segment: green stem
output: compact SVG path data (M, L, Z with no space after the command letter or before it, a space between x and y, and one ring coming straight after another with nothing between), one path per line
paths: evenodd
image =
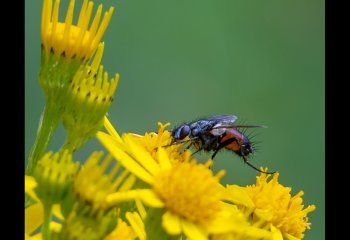
M29 159L28 164L26 171L26 175L32 175L38 161L42 157L44 153L47 149L52 137L53 133L57 126L60 118L60 113L59 104L50 103L48 100L40 119L39 126L37 132L37 136L34 144L29 155Z
M44 204L44 220L42 228L42 235L44 240L50 240L51 238L50 224L51 220L51 211L52 205L50 204Z

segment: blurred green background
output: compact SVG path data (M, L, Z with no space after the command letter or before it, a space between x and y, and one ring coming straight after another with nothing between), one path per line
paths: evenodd
M260 148L252 162L256 166L268 166L270 170L279 170L281 183L292 188L293 195L303 189L305 205L316 204L317 210L309 215L312 223L311 230L306 232L305 239L325 239L325 115L324 20L324 0L262 1L240 1L228 0L214 1L192 0L134 0L130 1L104 1L104 9L113 5L116 9L104 38L106 45L102 62L110 74L120 72L121 78L109 116L119 132L130 132L141 133L157 130L157 121L170 122L175 125L201 117L219 114L234 114L247 123L268 125L268 129L258 129L259 136L254 140L261 141ZM42 1L25 0L25 152L27 157L34 140L40 115L44 105L44 95L38 83L38 75L40 63L40 23ZM227 175L223 178L224 183L245 185L254 183L257 173L232 153L223 151L216 158L213 170L226 169ZM94 138L76 153L75 159L84 160L94 149L104 149ZM65 138L63 127L59 126L50 145L50 150L58 150ZM61 20L65 15L68 1L62 0L60 11ZM203 153L195 157L203 160L211 156ZM76 1L76 14L80 8L82 1ZM100 1L95 1L94 12Z

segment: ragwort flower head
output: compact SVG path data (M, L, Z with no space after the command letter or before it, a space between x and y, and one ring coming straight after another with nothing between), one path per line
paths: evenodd
M303 239L306 229L310 229L310 224L308 218L308 214L316 209L315 205L311 205L305 208L304 208L302 196L304 194L303 191L298 192L295 196L291 196L291 188L284 186L278 182L279 173L275 173L271 179L271 175L263 173L257 177L256 184L245 187L240 187L233 185L227 187L228 191L231 192L231 196L238 192L244 192L246 196L240 199L232 197L231 200L241 206L242 211L254 222L272 231L281 232L278 235L287 239Z
M65 105L63 109L62 120L68 136L64 147L73 151L77 150L81 146L89 139L95 136L96 132L103 126L104 118L113 100L113 96L118 84L119 78L119 74L116 74L114 78L109 79L108 74L100 64L104 48L104 44L101 43L98 48L93 61L91 65L82 66L78 71L70 83L66 94Z
M108 195L116 191L123 191L131 189L136 180L134 176L127 171L121 169L119 164L115 164L110 171L106 173L107 169L112 163L112 157L110 154L99 163L99 162L103 154L102 152L94 152L85 163L74 181L73 191L75 196L80 203L91 206L91 211L100 210L104 210L110 208L110 204L106 200Z
M44 155L40 160L34 171L34 176L39 186L36 189L36 193L41 200L46 204L50 205L55 203L59 203L66 198L73 184L74 179L78 170L79 163L73 161L71 153L68 151L62 151L57 153L49 152Z
M120 164L113 164L111 154L101 160L103 152L94 152L81 168L75 179L72 189L71 197L64 202L62 210L66 220L62 223L62 229L59 234L60 239L102 239L110 233L115 228L120 211L118 206L109 204L106 200L108 195L117 191L125 191L130 190L135 182L136 178L127 171L122 169Z

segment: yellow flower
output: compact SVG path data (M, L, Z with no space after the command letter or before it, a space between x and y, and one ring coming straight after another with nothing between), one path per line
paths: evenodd
M70 149L74 151L86 142L90 138L94 136L98 130L102 127L105 115L108 111L113 100L113 96L119 80L119 74L115 74L115 78L109 79L108 73L104 71L103 67L100 63L103 54L104 44L101 43L96 53L91 66L87 65L80 68L71 82L66 94L65 100L65 106L63 112L62 118L64 126L68 134L64 148Z
M73 180L78 170L79 163L73 161L72 156L68 151L64 151L56 153L49 152L44 155L39 161L34 171L34 175L33 175L38 183L38 187L36 190L36 192L41 201L48 205L56 203L60 203L67 195L73 183Z
M122 192L127 191L132 188L136 178L126 170L121 170L120 164L112 164L112 155L108 155L100 162L103 152L94 152L84 164L75 178L72 190L72 198L67 200L64 205L64 211L66 219L62 224L62 229L59 235L61 239L102 239L110 233L116 225L120 209L106 201L108 195L116 191Z
M127 201L131 199L139 199L155 210L149 210L146 217L145 222L147 238L152 239L162 239L162 236L156 235L152 235L152 226L159 229L158 222L152 223L158 216L161 220L161 224L166 233L172 235L179 235L183 232L190 239L194 239L199 240L208 238L210 234L217 234L232 231L235 229L247 229L247 223L242 217L232 214L226 210L222 201L225 197L224 188L220 185L219 181L224 174L224 170L215 175L208 169L212 161L209 161L205 164L197 164L195 160L187 160L183 162L172 159L168 152L162 147L154 143L155 141L150 141L151 146L157 145L156 157L153 157L153 151L146 147L148 141L140 141L131 134L126 134L122 135L121 141L114 137L99 131L96 136L100 141L121 164L132 173L147 184L148 188L140 189L136 189L122 193L119 192L110 194L107 199L110 203L117 203L121 201ZM172 164L172 162L178 162L178 164Z
M59 12L60 0L53 1L51 0L44 0L42 12L41 33L42 44L46 54L52 53L58 56L61 55L68 58L75 58L84 61L88 61L96 49L110 21L114 8L112 7L105 13L101 22L100 22L102 11L102 3L98 8L93 21L89 27L90 18L92 13L93 5L93 1L84 0L79 16L78 21L76 25L72 24L75 0L71 0L68 8L65 22L59 22Z
M116 191L126 191L131 189L136 180L134 176L129 173L128 171L124 170L120 173L120 164L117 164L109 171L108 176L105 172L110 164L111 166L112 156L108 155L99 165L99 161L103 154L102 152L94 152L89 158L84 165L78 174L74 182L73 192L79 201L88 205L92 207L92 211L99 209L103 209L102 210L110 208L110 206L106 199L108 195Z
M281 239L282 236L287 239L302 239L306 229L310 229L310 224L308 220L307 214L315 210L314 204L304 208L302 196L304 194L302 190L294 196L290 195L291 188L281 185L278 181L279 174L275 173L272 179L268 180L271 176L264 173L257 177L256 184L245 187L239 187L235 185L227 186L227 189L231 197L231 201L241 206L241 208L245 215L250 217L250 220L254 222L254 224L266 229L274 230L276 236L281 236L274 239ZM238 198L234 196L239 192L242 197L242 191L246 194L244 197Z
M49 231L58 231L61 225L51 220L51 212L62 220L63 218L60 211L60 205L57 204L67 197L67 194L70 190L74 176L78 167L78 163L74 163L70 154L65 151L65 152L53 154L51 151L42 157L34 171L34 177L30 176L26 176L26 183L27 187L26 192L28 201L32 202L32 204L26 207L25 211L26 217L26 223L28 223L28 238L35 229L43 224L41 231L46 237ZM36 234L32 237L38 237Z

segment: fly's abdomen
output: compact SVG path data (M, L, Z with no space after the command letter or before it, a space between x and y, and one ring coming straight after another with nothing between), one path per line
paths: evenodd
M221 143L224 143L225 141L229 141L231 140L232 142L226 146L224 147L227 149L235 152L239 152L240 150L240 143L243 139L244 138L243 134L238 131L238 130L231 128L227 128L224 135L221 139Z

